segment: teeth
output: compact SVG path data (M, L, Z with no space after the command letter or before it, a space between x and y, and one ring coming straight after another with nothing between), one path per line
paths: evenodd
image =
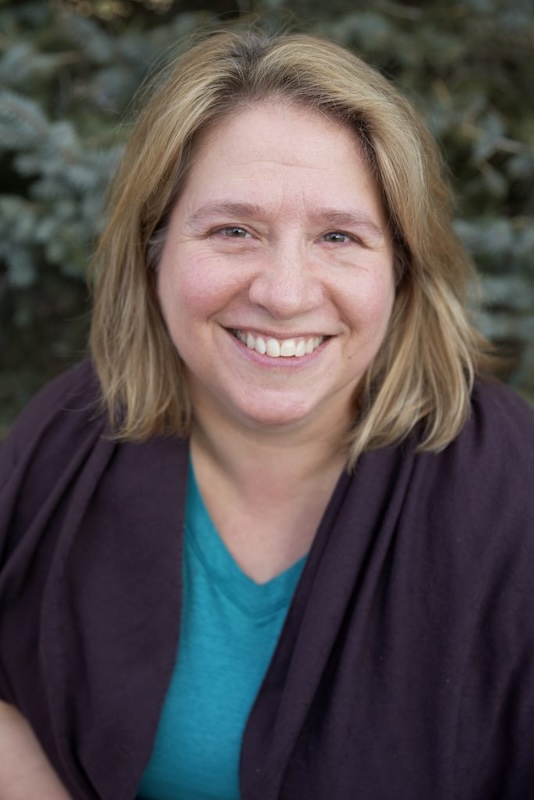
M307 339L290 339L280 340L273 338L266 339L261 336L255 336L249 332L244 332L237 329L234 332L235 336L250 349L255 351L262 355L266 354L272 358L287 357L285 358L294 357L300 358L307 354L310 354L323 342L325 337L319 336L311 337Z
M283 340L280 345L280 355L284 357L292 357L296 355L296 343L294 339L289 339L287 340Z
M276 358L280 357L281 350L281 346L279 341L272 338L268 338L266 345L266 349L267 355L272 356L270 357Z

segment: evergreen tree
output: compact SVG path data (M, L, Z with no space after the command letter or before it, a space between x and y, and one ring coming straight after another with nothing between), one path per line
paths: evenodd
M515 358L507 380L534 401L534 109L530 100L534 95L534 16L528 0L487 0L412 2L333 0L326 7L318 0L219 0L176 2L165 0L68 0L61 2L0 2L0 387L0 432L43 381L80 357L86 346L88 299L84 276L99 227L99 213L103 192L120 155L127 132L132 97L152 66L205 23L256 14L275 30L283 26L330 36L349 46L394 79L422 111L442 145L458 197L457 229L483 273L486 302L479 324L495 341L508 344Z

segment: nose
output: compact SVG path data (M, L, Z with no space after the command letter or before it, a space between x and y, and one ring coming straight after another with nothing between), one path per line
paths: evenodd
M276 319L287 319L299 316L319 306L324 298L323 287L319 278L314 271L312 261L299 245L281 243L273 247L250 283L249 294L250 301L264 308Z

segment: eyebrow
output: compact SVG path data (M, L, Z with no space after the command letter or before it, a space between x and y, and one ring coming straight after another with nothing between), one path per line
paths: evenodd
M365 229L374 239L384 239L386 234L384 229L377 224L366 214L362 212L353 212L319 207L312 210L310 215L313 220L322 223L327 223L333 227ZM267 214L266 210L257 204L221 201L206 204L197 209L187 220L188 224L193 226L213 216L224 215L237 218L264 218Z
M212 216L223 215L227 215L231 217L256 217L265 215L265 211L258 205L222 201L222 202L207 203L199 208L192 214L188 218L188 223L194 224Z
M312 213L312 217L322 221L323 220L335 227L347 228L363 228L376 238L385 239L385 230L373 221L368 215L361 212L356 212L342 211L327 209L317 209Z

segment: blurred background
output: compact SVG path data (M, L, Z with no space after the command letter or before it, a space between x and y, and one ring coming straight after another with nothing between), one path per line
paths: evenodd
M225 0L43 0L36 2L0 0L0 437L23 404L45 381L85 355L90 301L85 275L101 221L99 211L104 190L117 162L130 125L133 96L149 72L198 28L207 24L260 16L273 31L285 28L331 36L350 47L393 79L420 109L441 145L457 198L457 230L482 273L485 302L478 324L509 356L504 379L534 404L534 7L531 0Z

